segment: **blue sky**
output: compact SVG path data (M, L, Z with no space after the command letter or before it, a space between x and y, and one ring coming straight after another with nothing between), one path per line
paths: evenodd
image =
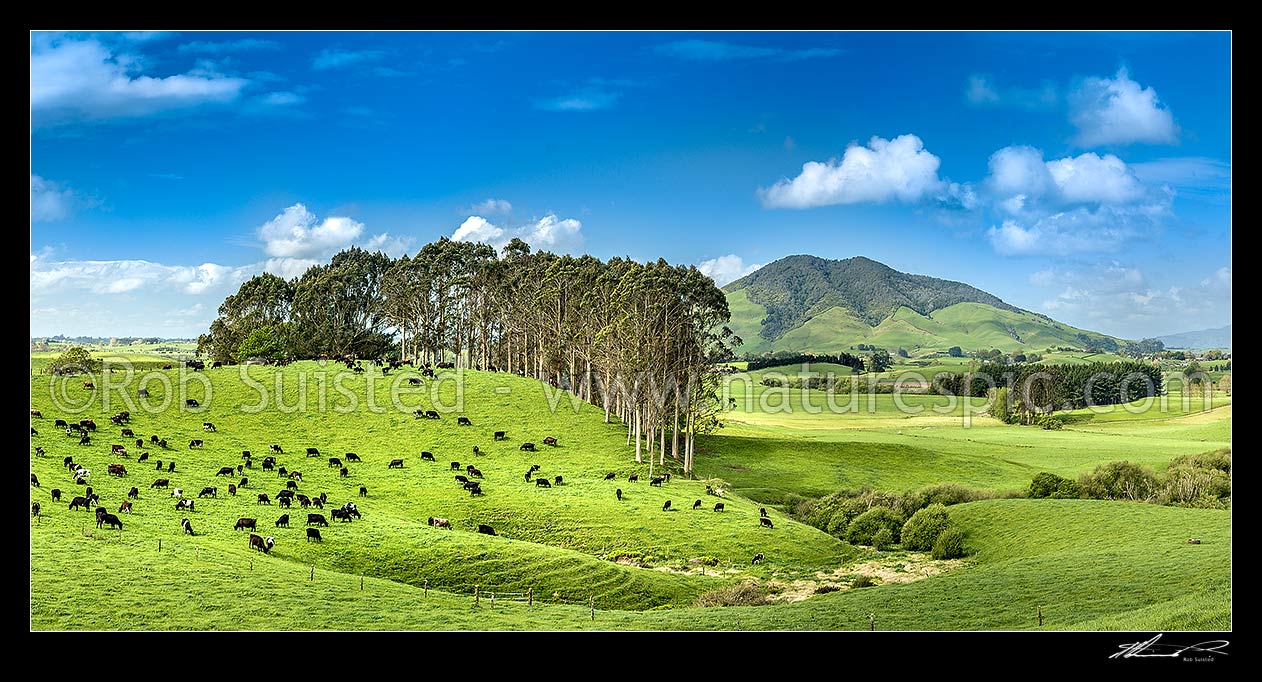
M968 282L1017 305L1075 325L1129 338L1226 325L1231 316L1231 45L1228 33L680 33L460 33L219 32L31 34L31 334L194 336L205 331L219 303L246 278L265 270L291 277L352 243L402 255L444 235L499 244L517 235L547 250L697 264L723 283L785 255L808 253L832 259L865 254L898 269Z

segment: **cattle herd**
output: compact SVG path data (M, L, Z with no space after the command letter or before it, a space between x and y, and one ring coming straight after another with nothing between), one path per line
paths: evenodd
M324 509L328 501L327 493L309 496L298 492L302 474L278 465L277 455L285 454L280 444L269 444L271 454L262 459L261 471L273 471L286 480L286 486L275 495L276 505L288 509L296 502L304 509ZM68 456L62 461L70 480L86 489L84 494L73 496L68 509L87 511L95 507L97 528L108 527L122 531L124 525L119 516L107 512L91 486L91 471ZM182 533L196 536L188 514L196 513L194 499L185 499L183 489L171 486L170 478L156 478L149 487L169 490ZM450 470L465 472L454 476L455 481L472 496L483 496L484 473L475 465L451 461ZM75 423L57 418L55 428L64 428L67 437L79 437L79 445L91 445L90 433L98 431L93 419L83 419ZM534 476L542 467L535 463L524 474L525 483L533 481L537 489L550 489L564 484L564 476ZM321 513L307 513L305 533L307 542L324 540L319 527L330 528L329 520ZM365 459L355 452L347 452L341 457L327 457L328 468L337 468L341 478L349 477L349 464L363 464ZM332 520L345 523L363 518L356 504L349 501L328 510ZM246 468L253 468L251 451L241 451L242 463L218 468L213 477L241 475ZM263 537L251 532L248 536L248 547L269 554L276 544L275 536ZM121 436L130 439L136 436L129 424L131 415L126 411L110 416L110 421L121 428ZM119 513L132 514L134 502L140 499L140 488L133 486L119 506ZM258 518L244 516L237 519L233 530L256 531ZM118 477L129 476L125 465L115 462L107 464L107 474ZM219 500L218 486L203 486L197 499ZM452 530L453 523L446 518L428 517L428 526ZM239 483L226 485L230 498L250 484L249 478L242 477ZM110 455L125 459L130 456L125 445L111 444ZM275 529L290 528L290 514L285 512L274 521ZM147 442L162 450L169 450L166 439L154 434ZM670 473L650 479L649 486L660 487L670 481ZM390 469L404 469L404 458L390 458L386 466ZM272 505L273 498L266 493L258 493L256 505ZM478 523L475 530L480 534L497 535L490 525ZM774 528L764 509L760 509L760 527ZM416 417L439 419L438 412L417 410ZM518 446L522 452L537 452L535 443L527 441ZM202 430L207 433L220 433L212 422L202 422ZM433 452L420 452L421 462L436 462ZM43 511L40 502L33 502L32 517L39 517ZM558 447L557 438L548 436L541 440L546 446ZM493 431L493 441L507 440L506 431ZM315 447L306 447L307 457L320 457L320 450ZM189 448L204 448L204 439L191 439ZM705 486L708 494L724 497L724 490ZM469 418L457 417L457 426L474 426ZM61 501L61 489L52 488L51 501ZM144 437L136 437L135 443L138 451L146 447ZM603 481L618 481L616 471L603 476ZM176 462L169 459L165 471L175 473ZM150 453L142 451L136 461L147 462ZM368 495L366 486L358 485L360 498ZM626 495L618 487L614 494L620 502ZM713 512L724 511L724 502L713 505ZM31 486L40 487L39 479L31 473ZM671 512L671 501L667 499L661 510ZM691 506L693 510L701 509L703 502L699 499ZM39 410L31 410L32 418L43 419ZM639 476L631 473L628 483L638 482ZM44 456L43 447L35 447L36 456ZM197 400L187 399L187 406L198 406ZM163 461L157 460L156 469L163 472ZM758 553L753 563L762 562L763 554ZM474 445L473 453L480 456L483 452ZM32 438L39 433L32 426Z

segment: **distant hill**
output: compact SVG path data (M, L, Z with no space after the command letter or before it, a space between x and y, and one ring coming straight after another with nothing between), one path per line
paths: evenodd
M960 282L900 272L864 256L832 261L804 254L782 258L724 287L732 314L731 327L745 342L738 352L797 351L828 352L846 350L860 343L913 350L945 350L954 345L966 350L996 348L1006 352L1061 347L1084 348L1090 343L1117 342L1111 337L1079 329L1016 307L987 292Z
M1231 350L1231 340L1232 328L1229 324L1224 327L1185 332L1155 337L1164 343L1167 348L1187 348L1194 349L1217 348Z

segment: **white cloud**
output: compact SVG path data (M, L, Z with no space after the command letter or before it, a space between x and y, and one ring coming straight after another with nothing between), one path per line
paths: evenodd
M1001 196L1041 197L1053 189L1054 181L1040 150L1026 146L1011 146L996 151L989 159L990 174L986 181L987 187L994 193Z
M263 263L262 271L276 275L286 279L291 279L302 276L310 267L320 264L319 260L300 258L270 258Z
M746 264L740 256L733 254L729 254L697 263L697 268L704 274L712 278L718 286L722 287L729 283L754 272L764 265L760 263L754 263Z
M579 249L584 241L581 221L572 218L560 219L554 214L550 213L535 221L511 229L498 226L480 216L470 216L456 229L451 238L456 241L482 242L493 246L497 251L514 238L520 238L534 248L564 253Z
M77 40L63 37L40 36L32 39L30 57L30 105L33 126L51 125L73 121L139 117L211 104L232 102L239 97L249 80L203 71L156 77L142 73L139 59L123 53L115 53L96 39Z
M1063 255L1086 252L1117 250L1126 242L1145 233L1154 234L1159 230L1159 219L1168 215L1168 202L1118 207L1105 205L1093 208L1083 206L1046 214L1039 214L1023 219L1006 219L998 226L992 226L986 233L995 251L1003 255Z
M792 179L783 178L771 187L758 189L764 205L771 208L807 208L837 204L902 202L913 203L940 195L947 185L937 176L940 159L926 150L920 138L910 133L888 140L874 136L865 147L852 143L840 160L834 159L824 163L811 161L803 165L801 174Z
M393 258L397 258L408 252L409 249L414 240L409 236L391 236L388 232L376 235L372 237L365 243L364 247L370 251L380 251Z
M289 258L306 258L329 255L352 244L363 231L365 225L348 217L328 217L321 221L300 202L285 209L282 213L258 228L258 236L264 243L264 250L269 256Z
M341 68L365 62L378 60L385 56L385 52L378 50L349 50L333 48L323 50L313 57L312 68L316 70L325 70Z
M990 104L1000 102L1000 97L994 86L992 79L985 75L973 74L968 78L968 85L966 89L966 98L971 102L975 104Z
M69 216L75 203L75 192L67 188L62 188L59 184L32 173L30 177L30 222L46 222L60 220Z
M292 106L302 104L308 100L305 96L298 93L287 91L276 91L268 93L261 98L261 102L265 105L270 106Z
M511 213L513 208L510 202L504 199L488 198L465 209L465 212L476 215L495 215L499 214L504 215Z
M1134 202L1143 197L1145 191L1133 173L1121 159L1107 153L1103 158L1094 153L1086 153L1074 158L1066 158L1048 162L1046 167L1065 201L1080 203L1097 203L1122 204Z
M192 317L200 315L205 308L204 304L199 302L189 307L173 310L170 314L177 317Z
M1129 77L1127 69L1122 67L1113 79L1096 77L1086 79L1081 86L1070 94L1070 121L1079 130L1073 141L1083 147L1117 144L1145 143L1156 144L1175 144L1178 140L1179 130L1169 109L1161 104L1153 87L1143 88Z
M142 260L80 260L50 261L47 252L31 255L30 286L32 294L87 292L95 294L122 294L144 289L148 291L177 291L194 295L206 293L212 290L225 290L247 278L255 268L248 266L237 268L211 263L192 266L168 265Z

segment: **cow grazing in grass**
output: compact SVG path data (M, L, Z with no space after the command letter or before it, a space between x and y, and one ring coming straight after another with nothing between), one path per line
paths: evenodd
M169 484L169 479L157 479L151 484L151 488L168 488Z
M559 475L554 478L554 484L559 486L563 484L563 477Z
M291 479L286 482L286 490L296 490L298 487L297 481Z
M167 449L169 447L167 442L166 439L160 439L158 442L158 446L163 449Z
M345 456L347 462L362 462L361 458L357 454L352 452L348 452Z
M83 433L81 436L78 445L90 445L91 439L87 433ZM32 435L37 435L37 433L33 433ZM31 430L34 432L34 429Z
M244 477L238 482L238 487L245 487L249 484L249 480L248 477Z
M609 472L604 476L604 480L608 481L609 480L615 480L616 478L616 473L614 472Z
M628 477L628 482L637 482L639 479L638 474L633 474Z
M493 439L497 441L506 439L506 432L502 431L495 431L493 435Z
M423 461L431 461L431 462L435 461L434 455L430 452L425 452L423 451L420 456Z
M198 497L201 498L211 497L212 498L217 498L217 487L204 487L199 493Z
M702 507L702 500L698 499L694 502L694 504L692 508L694 510L698 509Z
M82 386L86 389L94 389L94 383L90 381L85 381Z
M767 511L766 511L765 507L760 507L760 517L768 517Z
M318 542L322 542L322 537L319 529L315 528L306 528L306 538L308 542L313 539Z
M68 422L63 419L55 419L55 427L65 428L69 426Z
M524 477L525 482L530 483L533 471L534 470L527 470L529 471L525 472Z
M85 497L77 496L72 499L69 505L69 510L75 510L81 507L86 511L90 508L89 500Z
M306 448L306 455L310 457L316 457L320 455L319 450L313 447L309 447L311 448Z
M550 446L555 447L558 445L557 438L550 436L544 438L543 443Z
M292 503L292 498L287 496L285 497L279 497L277 500L278 505L283 508L290 508Z
M128 501L123 501L120 505L118 512L121 513L126 513L130 514L132 510L132 503Z
M263 538L252 533L249 538L249 547L261 551L268 554L274 545L274 538L272 537Z
M61 490L56 488L51 490L51 497L52 501L57 502L61 501Z
M195 399L186 399L185 404L186 407L199 407L199 402Z
M277 527L289 527L290 518L288 513L282 515L276 520L275 525Z
M664 477L658 476L659 477L654 477L650 480L649 485L654 486L660 487L664 481Z
M536 449L534 443L530 442L522 443L519 449L522 451L529 451L534 452Z
M255 518L247 518L243 517L238 519L234 527L234 530L247 529L255 530L257 519Z
M107 471L108 475L123 476L127 474L125 466L117 463L112 463L107 466Z
M270 505L271 501L267 494L262 493L257 496L257 500L256 504L266 504Z
M714 505L713 511L716 512L724 511L725 507L724 503L721 502Z
M121 429L121 436L128 438L134 438L135 435L132 429L128 428Z
M288 476L288 472L286 467L281 466L277 471L277 475L280 477L284 477Z
M775 528L772 522L769 518L763 517L760 520L760 524L762 527Z
M235 496L237 491L237 486L234 484L228 484L228 491L231 496Z
M132 487L128 493L128 498L133 499L138 499L140 495L139 489L136 487Z
M332 457L328 459L328 467L342 467L342 461L338 458Z
M191 512L195 510L195 501L191 499L182 499L177 501L175 508L176 511L186 510Z
M440 419L439 413L433 410L426 410L425 413L425 417L429 419Z
M40 487L40 483L36 474L30 474L31 485L35 487Z
M94 420L90 419L84 419L79 422L80 428L90 431L94 431L97 429L97 425L95 424Z
M476 446L476 445L472 447L472 450L473 454L478 455L480 454L480 450L478 446Z
M461 426L472 426L471 421L466 417L461 416L457 418L457 424Z
M670 509L672 503L671 500L666 500L662 508L663 511L666 511Z
M450 464L450 470L460 470L461 466L459 462L457 461L452 461Z
M181 526L184 532L193 537L195 534L190 521L186 516L181 519Z
M274 459L270 458L265 458L262 464L262 468L264 471L275 470L275 463Z
M495 530L491 526L484 524L478 524L477 532L483 534L495 536L496 535Z
M202 426L204 431L212 432L216 432L217 430L214 424L210 422L204 422Z
M326 527L329 525L327 519L321 514L316 514L312 513L307 515L307 525L318 524Z
M551 488L552 486L548 480L544 478L539 478L535 480L535 482L537 487L544 488Z
M272 444L270 447L270 451L274 453L283 454L283 450L280 445L276 444Z
M463 475L456 475L454 478L458 483L465 484L469 483L469 479Z
M368 492L366 486L361 485L359 491L359 496L362 497L367 497Z
M170 473L174 472L176 468L176 461L170 461L167 465L167 472Z
M235 474L235 469L230 466L225 467L221 467L217 472L216 476L231 476Z
M40 516L41 511L41 504L37 501L32 503L32 517Z
M190 449L196 447L200 448L204 446L203 440L199 439L194 439L190 441L189 446Z
M331 509L331 515L334 520L341 520L344 522L351 522L352 518L349 513L342 509Z
M138 397L149 397L149 392L147 391L148 390L143 388L138 390L138 394L137 392Z
M537 464L532 464L529 470L531 473L536 472L540 470L541 466Z
M616 496L619 502L620 500L621 502L623 495L623 491L619 488L620 489L616 489Z
M428 526L451 529L451 524L448 519L444 518L429 517L428 522Z
M388 468L403 468L404 464L404 459L394 459L388 464Z
M753 558L751 565L755 565L761 563L765 558L763 553L759 551Z
M466 471L469 475L478 478L483 478L482 472L478 469L474 467L469 466Z
M138 462L144 462L148 460L149 458L149 454L147 453L143 453L138 457Z
M31 409L30 412L32 417L40 418L44 418L40 410Z
M97 521L97 527L100 528L104 525L107 524L114 528L120 530L123 528L123 524L119 518L119 517L113 514L105 513L98 516Z
M465 489L468 490L471 496L479 496L483 494L483 492L478 482L472 482L465 485Z
M155 435L151 435L150 442L153 444L157 444L160 440L158 435L154 434Z

